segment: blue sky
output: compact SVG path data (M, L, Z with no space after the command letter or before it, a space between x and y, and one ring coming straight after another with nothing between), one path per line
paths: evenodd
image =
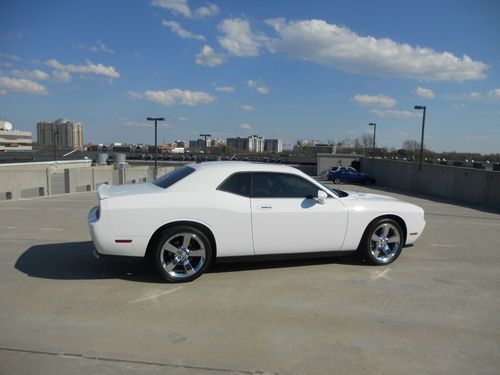
M268 138L281 138L285 144L293 144L298 139L336 140L359 137L369 131L368 122L377 122L377 145L399 148L406 139L420 139L421 114L413 109L415 104L428 106L425 145L435 151L500 152L500 2L493 0L457 1L293 1L235 0L221 1L169 0L129 1L22 1L2 0L0 7L0 117L13 123L16 129L35 131L37 121L64 118L83 122L85 142L101 143L106 142L153 143L154 135L146 116L159 115L167 118L159 130L159 141L196 139L199 133L211 133L218 137L258 134Z

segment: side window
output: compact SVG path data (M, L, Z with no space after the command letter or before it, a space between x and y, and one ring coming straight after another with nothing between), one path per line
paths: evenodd
M218 188L219 190L247 197L250 197L251 185L251 173L236 173L224 181Z
M305 198L308 196L316 197L317 195L318 187L306 180L296 175L279 173L261 173L257 172L252 174L252 197L257 198Z

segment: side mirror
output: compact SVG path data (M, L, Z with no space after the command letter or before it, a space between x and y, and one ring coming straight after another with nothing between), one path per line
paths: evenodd
M317 199L319 204L323 205L324 204L325 204L328 197L327 193L322 190L318 190L318 197Z

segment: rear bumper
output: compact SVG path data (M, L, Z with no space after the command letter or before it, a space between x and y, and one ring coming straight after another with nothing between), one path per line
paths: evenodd
M107 256L128 257L144 257L149 240L149 237L145 236L128 236L118 235L113 232L104 212L98 215L98 207L93 207L88 214L88 222L90 234L95 247L94 257L99 258ZM123 242L124 238L128 241Z

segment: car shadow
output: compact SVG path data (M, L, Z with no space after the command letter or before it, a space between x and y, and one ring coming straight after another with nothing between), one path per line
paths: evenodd
M140 282L162 282L161 277L156 274L146 262L142 261L127 261L108 259L107 258L97 259L93 256L94 246L91 241L84 241L82 242L74 242L58 243L35 245L26 250L17 260L15 264L15 268L29 276L40 278L60 280L81 280L104 279L121 279Z
M95 259L93 255L94 245L90 240L81 242L72 242L35 245L26 250L16 261L15 268L19 271L31 277L58 280L83 280L106 279L120 279L138 282L151 283L162 283L163 279L155 271L147 261L125 261L121 259L107 258ZM294 259L239 260L232 262L217 262L210 267L207 273L238 272L265 269L301 267L328 264L365 265L356 256L351 255L316 258Z

